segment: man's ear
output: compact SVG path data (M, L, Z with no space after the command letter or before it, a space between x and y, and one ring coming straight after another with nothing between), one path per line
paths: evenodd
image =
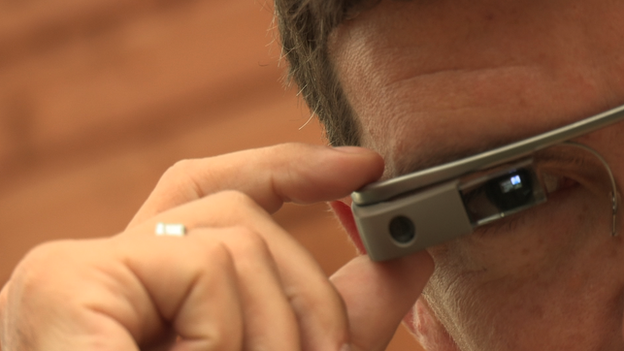
M357 228L350 206L343 202L338 200L329 202L330 206L338 218L342 226L344 227L352 241L356 247L358 253L362 254L366 254L366 250L360 237Z

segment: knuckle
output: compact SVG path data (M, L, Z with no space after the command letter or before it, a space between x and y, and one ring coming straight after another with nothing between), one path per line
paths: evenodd
M265 255L269 253L269 248L264 238L258 233L246 227L238 227L234 229L235 233L232 237L232 241L236 244L233 249L238 256L247 257L254 257L260 254Z
M216 194L217 196L222 197L227 201L233 205L238 205L242 207L249 207L258 206L255 202L251 197L244 193L240 191L236 190L223 190Z
M255 200L248 195L238 190L224 190L215 194L212 199L220 203L223 208L228 210L223 212L229 219L244 219L253 213L257 214L265 212L263 208L255 202Z
M232 226L234 227L225 228L217 235L210 233L194 237L203 242L205 246L204 248L197 247L197 257L203 257L213 265L218 264L225 264L228 262L239 261L242 259L254 259L261 255L265 255L270 252L268 245L260 234L244 226ZM208 256L205 252L209 252Z
M189 159L183 159L176 162L166 170L163 176L168 177L172 177L176 178L176 176L187 174L190 169L192 168L191 165L193 161Z
M209 348L206 348L206 350L226 350L228 346L228 339L226 335L226 331L224 327L220 324L215 324L212 329L212 330L208 332L207 344L209 344Z
M232 265L232 259L231 254L227 247L223 243L219 241L210 240L206 243L208 247L202 247L198 246L191 250L195 251L192 256L198 258L201 262L196 266L200 269L207 267L228 267ZM202 241L206 242L205 240Z
M332 283L327 278L321 277L309 277L314 281L314 285L299 286L301 285L290 285L285 287L284 291L294 309L298 311L313 311L321 308L325 308L329 311L341 311L345 312L346 308L343 299ZM314 286L311 292L310 286Z
M184 159L178 161L168 168L161 177L159 181L159 186L165 186L169 191L171 187L175 187L183 189L190 187L193 192L200 198L204 195L201 187L194 177L196 175L197 169L196 165L199 160L191 159ZM206 174L201 176L207 176Z
M49 267L57 262L59 257L63 257L67 250L67 244L63 242L54 241L56 242L49 242L41 244L33 248L27 253L17 267L18 270L23 271L33 272L43 268Z
M228 247L233 257L235 267L238 273L244 276L250 274L256 274L259 265L276 268L277 266L272 253L268 244L263 236L247 228L242 227L240 228L235 228L235 232L229 239Z
M220 323L215 323L208 327L201 339L196 342L193 346L197 346L196 350L236 350L240 349L240 336L231 335L231 327Z
M254 271L261 264L274 261L272 253L268 244L263 236L259 233L245 226L233 226L224 229L218 233L207 233L208 235L195 236L208 245L208 250L203 251L206 262L202 263L207 266L222 266L226 264L236 268L237 271ZM208 256L204 253L209 250Z
M62 275L53 273L63 269L59 267L68 256L71 244L64 241L58 241L41 244L30 250L18 264L14 271L10 281L13 287L19 290L21 295L25 298L29 295L45 294L48 288L55 286L59 283L55 281L61 279Z

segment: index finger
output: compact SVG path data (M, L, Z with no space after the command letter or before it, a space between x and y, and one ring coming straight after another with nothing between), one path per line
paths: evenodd
M268 212L272 213L278 210L284 202L294 202L303 204L332 200L343 197L366 184L378 179L383 171L383 161L377 153L367 149L356 147L340 147L336 148L294 143L244 151L203 159L179 161L164 174L151 194L130 223L130 227L166 210L223 190L235 190L243 192L249 196Z

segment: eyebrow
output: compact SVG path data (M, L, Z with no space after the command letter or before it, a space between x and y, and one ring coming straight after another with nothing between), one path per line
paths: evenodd
M456 161L507 145L519 141L526 139L525 135L511 137L499 137L498 139L490 140L486 143L482 143L468 148L456 146L438 148L433 151L435 147L427 148L422 157L414 158L410 158L409 162L402 164L395 168L390 176L395 177L415 172Z
M524 140L521 138L514 139L504 138L500 138L500 140L470 148L449 148L443 149L435 154L430 154L408 163L401 167L397 167L396 171L397 175L391 175L394 177L405 174L416 172L425 169L455 161L509 144L519 140ZM558 146L565 145L564 143L555 144L545 149L535 151L534 154L540 162L553 162L573 164L582 166L591 164L586 156L573 152L563 150L556 152L551 148ZM573 139L568 141L575 141Z
M517 158L525 156L554 145L577 138L620 121L624 119L624 105L601 113L534 136L479 153L447 163L441 163L439 158L436 166L400 176L387 180L370 184L359 190L352 193L352 198L355 204L366 205L381 202L404 192L408 189L415 189L446 181L465 174L505 163Z

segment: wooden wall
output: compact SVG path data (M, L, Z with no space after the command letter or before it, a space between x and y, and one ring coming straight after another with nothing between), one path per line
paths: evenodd
M292 91L284 89L281 79L283 70L278 61L279 51L272 28L272 5L261 0L135 0L73 0L23 1L9 0L0 3L0 285L7 280L13 267L30 248L45 240L107 236L121 231L169 165L182 158L206 157L232 151L290 141L323 144L319 126ZM287 206L276 215L277 220L314 253L329 274L355 254L325 204L313 206ZM402 329L388 350L420 349Z

